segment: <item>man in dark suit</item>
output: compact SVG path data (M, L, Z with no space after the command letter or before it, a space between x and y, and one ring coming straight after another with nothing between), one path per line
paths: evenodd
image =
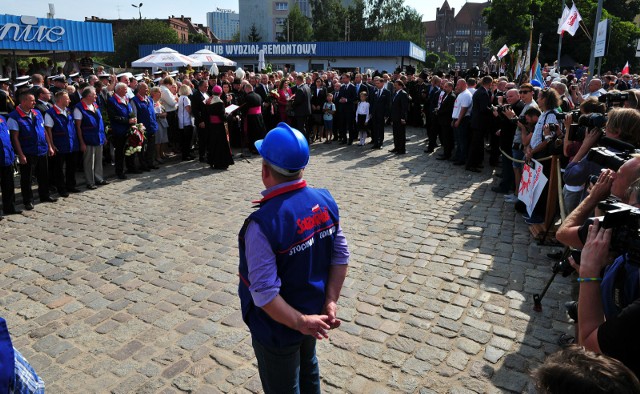
M385 121L389 116L390 101L392 93L385 89L385 84L381 77L376 77L374 81L376 87L370 98L370 105L371 119L370 123L372 130L373 149L381 149L383 144Z
M50 102L51 98L51 94L49 90L43 87L38 87L35 91L36 102L35 109L39 111L44 119L46 113L52 106Z
M261 97L262 101L262 110L263 118L268 130L269 130L275 126L273 117L271 113L271 105L272 107L270 91L272 87L269 82L268 74L262 74L259 79L255 86L255 93Z
M441 80L438 76L434 76L431 81L431 84L425 89L427 93L427 98L424 109L426 117L426 124L428 139L428 145L424 153L432 153L437 146L437 140L439 133L439 124L434 113L438 105L438 101L441 91L440 84Z
M451 126L452 120L452 114L456 96L454 92L453 93L454 86L453 82L447 81L444 86L438 97L438 103L436 109L436 115L435 117L439 127L439 136L443 149L443 154L435 159L439 160L447 160L451 157L454 146L453 130Z
M394 148L390 152L397 154L406 154L406 128L409 106L409 101L408 94L404 91L405 87L404 83L399 79L394 82L395 92L392 98L391 109L391 119L393 127Z
M338 118L340 123L338 128L339 128L341 144L346 144L351 145L356 136L355 129L355 111L358 98L356 91L356 87L352 84L349 74L343 74L342 79L342 84L339 91L337 103L341 103L337 108Z
M294 112L295 122L295 128L302 132L309 141L309 132L306 128L307 119L311 113L311 93L309 87L304 83L304 79L302 75L296 76L297 87L293 103L292 104Z
M192 114L194 118L196 131L197 131L198 141L199 161L205 163L206 161L205 155L206 153L206 148L209 144L209 137L205 127L205 103L209 96L207 92L208 88L208 84L206 80L201 79L196 81L196 88L193 93L191 99L191 104Z
M469 155L466 164L466 170L474 172L480 172L484 158L484 141L485 129L493 120L490 108L491 100L491 95L490 90L493 79L491 76L484 76L481 81L481 86L477 88L476 92L473 94L470 127Z

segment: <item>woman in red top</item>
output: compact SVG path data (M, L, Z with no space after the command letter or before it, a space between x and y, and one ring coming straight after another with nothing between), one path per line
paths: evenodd
M279 120L286 123L290 125L291 123L288 115L287 114L287 104L291 99L293 95L288 85L288 82L286 78L283 78L280 83L278 90L279 97L277 98L278 106Z

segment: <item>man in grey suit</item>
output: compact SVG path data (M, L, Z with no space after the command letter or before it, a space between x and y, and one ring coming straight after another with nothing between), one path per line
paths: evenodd
M309 141L309 134L306 128L307 119L311 113L311 93L308 85L304 84L304 78L301 74L296 77L297 86L293 103L292 104L294 112L295 122L295 128L302 132Z

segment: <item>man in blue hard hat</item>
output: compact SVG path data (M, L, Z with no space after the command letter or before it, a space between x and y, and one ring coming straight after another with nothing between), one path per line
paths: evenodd
M239 289L243 318L250 330L260 376L265 393L320 393L319 369L315 351L316 339L328 338L328 330L338 327L341 321L336 316L338 299L347 271L349 255L347 243L339 224L338 206L327 190L308 187L302 176L309 159L309 147L304 134L281 122L262 139L254 143L262 158L262 181L266 188L256 210L245 221L239 235Z

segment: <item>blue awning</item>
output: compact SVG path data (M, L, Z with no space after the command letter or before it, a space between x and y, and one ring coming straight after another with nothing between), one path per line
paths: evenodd
M0 52L24 51L65 52L114 52L113 34L111 24L73 21L61 19L54 19L38 18L30 16L0 15Z

